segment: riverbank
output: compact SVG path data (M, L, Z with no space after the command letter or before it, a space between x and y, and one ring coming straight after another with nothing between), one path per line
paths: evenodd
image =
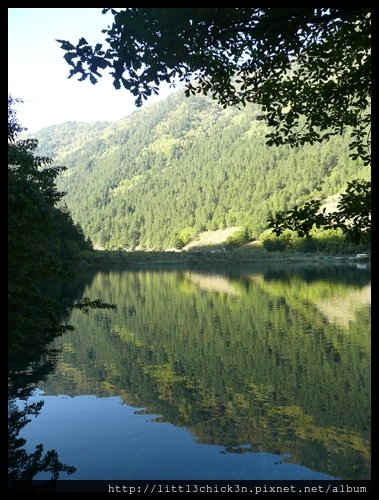
M222 263L229 264L263 262L267 263L272 262L286 262L290 263L303 262L327 263L340 262L366 262L370 260L370 255L367 251L367 257L363 257L357 258L357 254L333 254L318 252L307 253L295 251L271 251L261 248L250 248L243 247L239 248L227 248L188 252L184 251L179 252L169 251L134 251L130 252L113 250L96 250L92 252L84 252L78 267L82 268L93 267L100 267L112 265L124 265L128 267L141 266L161 266L197 264L217 264Z

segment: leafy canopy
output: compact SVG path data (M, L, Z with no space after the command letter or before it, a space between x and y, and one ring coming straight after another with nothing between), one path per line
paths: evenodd
M92 85L96 83L104 70L110 70L115 88L123 87L135 94L137 107L153 93L158 94L160 82L176 83L185 82L187 95L197 93L209 93L224 106L243 105L250 101L262 106L262 116L273 129L266 137L268 144L289 144L293 146L325 140L343 131L344 127L351 126L353 131L351 147L353 157L361 157L367 165L370 161L370 8L309 8L145 8L103 9L103 13L110 10L114 17L112 26L105 29L107 48L99 42L92 48L83 37L76 46L65 40L58 40L65 53L64 58L71 67L70 76L78 75L80 80L90 79Z
M41 281L46 278L67 278L80 258L81 250L92 250L92 243L85 239L81 226L75 225L68 210L58 206L65 193L58 191L55 181L57 176L65 167L51 166L52 158L36 155L37 139L20 139L20 133L25 129L19 124L14 106L16 100L8 96L8 263L9 349L12 354L29 345L35 346L39 341L43 342L69 329L69 325L61 325L62 315L72 308L83 309L114 306L96 301L90 301L86 298L75 304L51 299L41 292Z
M345 193L342 194L337 206L337 210L327 215L325 207L321 212L321 201L317 200L310 200L301 207L296 206L291 210L284 212L277 212L274 216L269 218L269 223L268 227L272 229L276 236L280 236L287 228L296 231L300 237L309 237L312 228L315 224L317 228L332 229L341 229L347 240L357 244L361 242L366 242L370 241L371 235L371 183L367 181L357 179L349 182Z

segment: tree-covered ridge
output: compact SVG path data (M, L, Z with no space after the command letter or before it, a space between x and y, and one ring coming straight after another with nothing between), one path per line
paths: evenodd
M74 312L71 321L76 327L76 333L66 335L60 343L64 348L54 379L41 387L49 394L95 394L102 397L118 395L129 405L146 408L147 412L161 414L161 419L190 429L200 442L224 445L229 451L242 452L240 445L250 444L249 451L268 451L291 455L289 459L313 469L348 478L365 478L369 467L369 413L370 397L369 356L370 308L363 305L347 330L323 315L315 304L321 296L331 298L354 293L369 284L369 273L363 275L361 284L348 284L349 269L343 268L340 275L327 270L314 277L301 273L293 282L302 285L307 293L296 294L296 287L290 287L285 297L281 291L285 276L275 278L268 272L249 270L219 275L199 271L154 271L97 273L84 293L103 294L101 299L114 301L118 307L112 314L95 311L84 317ZM212 286L199 288L199 278L203 276L203 284L214 278ZM213 286L218 278L218 289Z
M369 179L369 167L364 167L362 161L349 158L349 133L331 138L328 143L303 146L293 149L286 145L268 148L265 143L266 125L259 119L259 108L250 104L241 110L234 108L224 109L209 98L201 97L185 98L180 92L137 112L115 124L104 128L100 125L88 126L89 136L87 140L83 134L79 148L76 124L67 124L62 129L64 140L59 139L59 127L45 129L36 135L39 140L41 155L46 150L55 155L57 160L69 168L58 180L59 188L67 192L66 201L75 221L80 223L86 235L90 236L94 243L106 248L172 248L183 231L192 233L232 226L247 226L252 237L257 237L266 227L270 215L317 196L322 198L343 191L348 181L358 177ZM52 151L50 137L54 137L54 144L65 144ZM73 141L73 149L69 152L69 140Z
M81 149L84 143L97 138L107 127L111 125L111 122L99 122L93 123L73 122L67 122L60 125L53 125L45 128L38 132L38 137L41 142L39 149L47 156L61 157L65 155Z

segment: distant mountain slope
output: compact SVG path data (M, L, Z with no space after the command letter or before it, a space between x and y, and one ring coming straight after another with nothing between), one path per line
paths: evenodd
M111 122L98 122L94 123L74 122L67 122L60 125L54 125L43 129L32 137L38 136L40 153L46 156L63 157L76 151L81 149L84 143L97 138L102 131L111 125Z
M180 92L136 112L115 124L79 124L70 122L60 126L46 128L34 135L40 142L40 154L55 155L56 163L65 165L69 168L58 180L58 187L68 193L65 200L75 219L97 245L107 248L169 248L175 245L178 237L183 231L191 234L235 226L246 226L255 237L266 227L267 217L274 212L304 201L313 196L327 197L343 190L347 181L357 177L368 178L369 168L349 158L347 134L332 138L328 143L309 145L293 149L288 146L268 147L265 143L266 125L257 119L258 108L252 105L240 110L233 108L224 109L207 97L186 97Z

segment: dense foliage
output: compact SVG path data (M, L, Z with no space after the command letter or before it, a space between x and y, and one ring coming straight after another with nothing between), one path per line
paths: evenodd
M287 144L295 145L323 140L340 133L347 126L353 127L351 149L366 162L370 163L370 114L369 110L371 90L371 14L369 8L309 8L141 8L109 9L114 17L112 25L103 31L106 35L107 46L98 43L92 48L82 36L76 46L66 40L58 40L65 53L64 59L71 66L70 77L77 74L82 81L88 78L94 85L103 71L109 69L116 89L122 86L134 94L138 106L153 93L158 93L160 82L185 81L187 86L186 94L209 93L224 106L251 102L262 105L262 116L274 130L267 134L268 144Z
M46 278L65 276L77 261L81 251L92 248L91 242L86 240L80 227L74 224L68 210L56 208L63 195L56 187L55 180L59 172L63 171L64 167L50 166L51 158L36 155L37 141L33 139L18 139L23 127L19 125L13 106L14 101L10 98L8 104L8 278L9 320L9 341L12 349L28 341L36 342L38 338L42 341L62 330L60 325L61 315L65 309L64 304L53 301L43 295L40 288L41 281Z
M258 119L260 112L257 106L247 105L244 109L230 108L224 109L210 98L198 96L186 98L180 93L175 93L165 100L139 111L107 128L100 123L91 125L68 123L61 126L48 127L37 134L41 154L50 153L69 168L57 179L59 188L67 192L65 199L75 221L80 223L84 231L97 245L107 248L163 248L180 247L200 231L236 226L247 227L250 237L258 237L267 225L267 218L277 212L307 201L316 196L322 199L344 190L347 182L356 178L369 179L370 171L359 158L355 160L349 157L349 132L331 139L326 143L291 148L287 145L268 148L265 143L266 126Z
M306 203L300 208L296 206L292 209L286 212L279 212L269 219L269 226L278 237L287 229L295 231L301 237L309 237L314 225L318 228L322 227L326 229L341 229L347 240L357 244L361 242L369 242L371 238L371 182L356 180L349 182L346 191L341 196L336 210L330 213L326 213L326 207L321 211L321 200L312 200Z

